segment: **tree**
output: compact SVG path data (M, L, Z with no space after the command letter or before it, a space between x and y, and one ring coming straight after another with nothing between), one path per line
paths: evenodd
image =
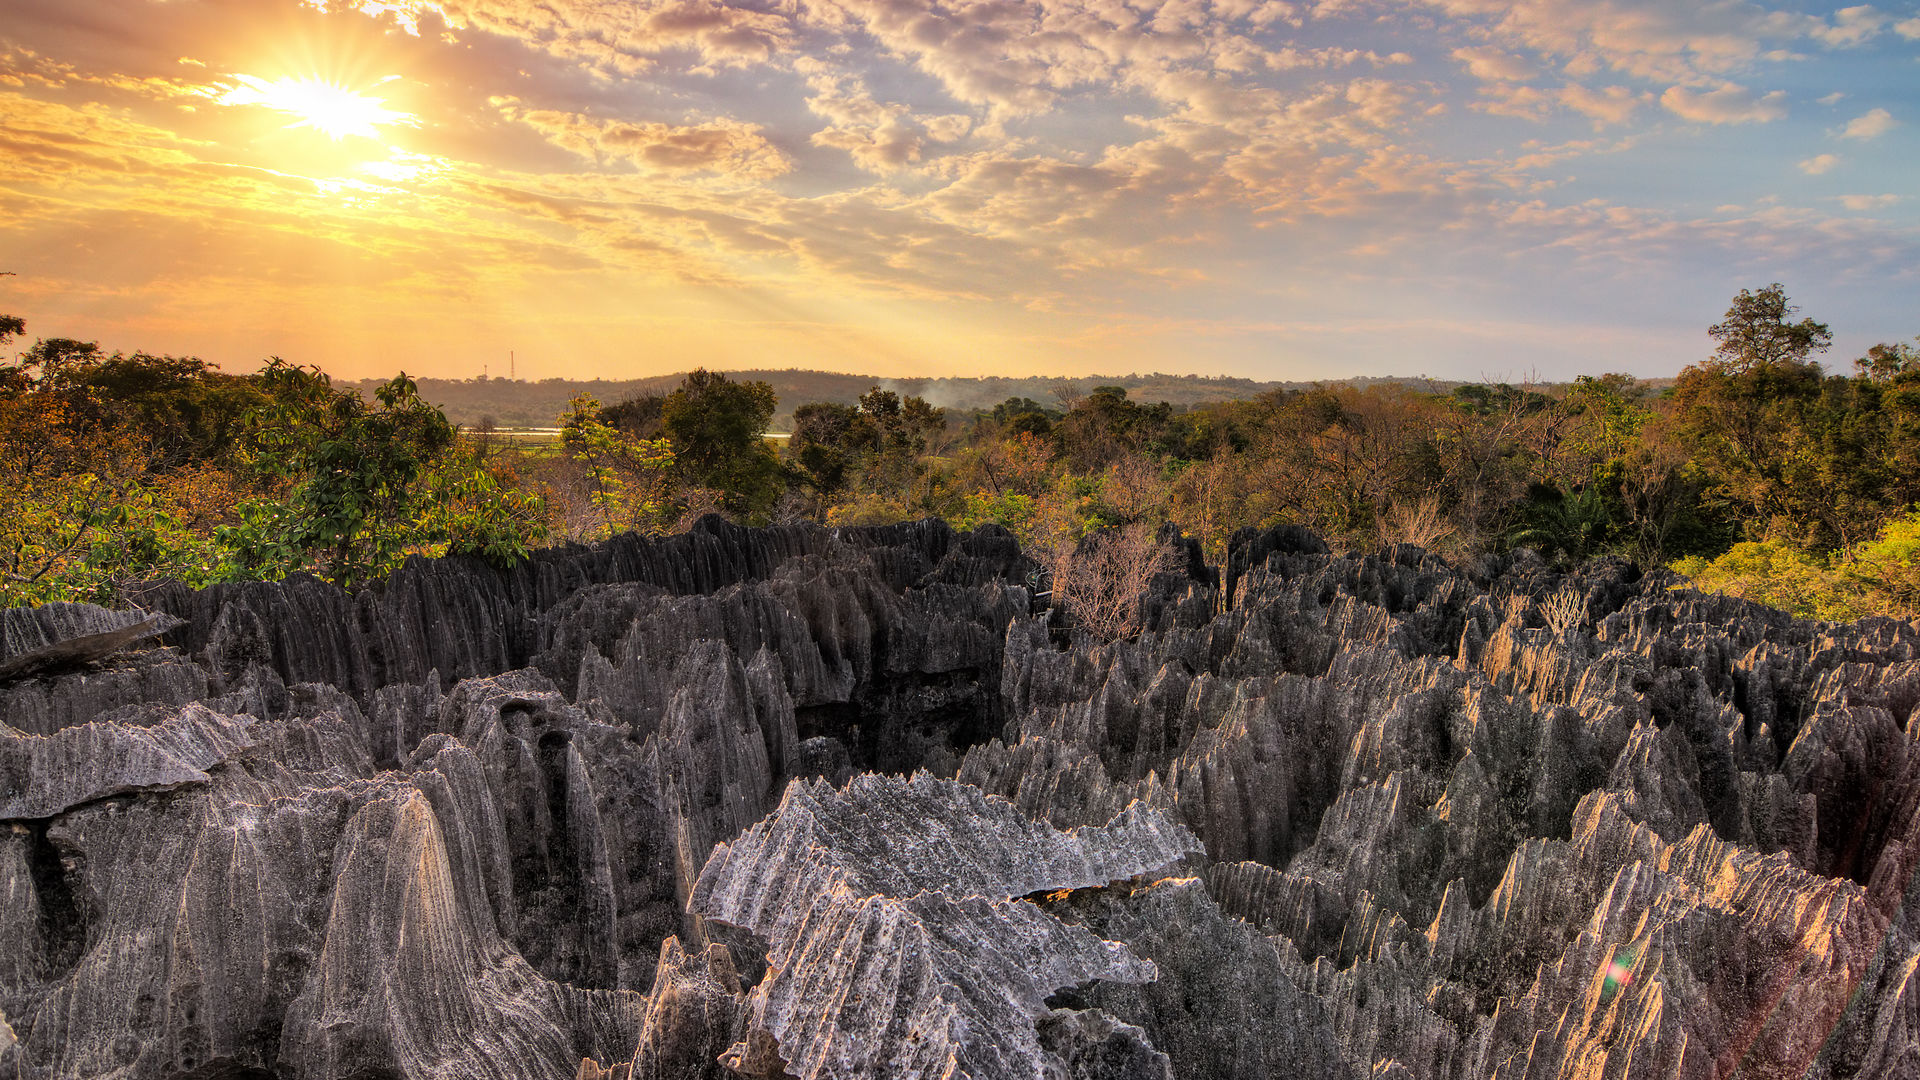
M0 314L0 345L6 344L16 337L25 333L25 321L19 316ZM14 276L13 272L7 271L0 271L0 276ZM0 369L0 379L4 379L4 369Z
M1039 403L1025 397L1010 397L993 408L986 418L1009 436L1024 432L1044 437L1050 434L1054 423L1061 419L1061 414L1047 409Z
M1179 555L1158 531L1141 521L1120 528L1094 532L1075 542L1063 542L1040 554L1051 584L1053 603L1065 611L1073 626L1104 642L1139 634L1145 627L1143 601L1156 577L1180 568Z
M664 406L667 398L661 394L648 392L634 395L612 405L601 407L597 413L601 421L632 437L649 440L659 438L662 434Z
M1709 333L1718 343L1712 363L1735 375L1754 369L1780 365L1805 363L1812 353L1824 351L1831 346L1832 336L1829 327L1808 317L1796 323L1788 321L1800 309L1790 304L1780 283L1775 282L1755 292L1743 289L1735 298L1723 321L1710 327Z
M856 407L827 402L803 404L794 411L794 428L787 447L787 455L806 483L823 497L831 497L845 488L862 452L871 448L876 436L871 420Z
M250 465L259 478L283 482L289 490L285 500L259 500L242 506L242 524L223 533L223 540L232 548L232 577L276 576L306 566L345 587L360 585L390 573L410 551L446 537L434 529L429 471L454 442L455 431L442 412L418 397L417 386L403 373L376 390L377 408L352 391L335 391L325 373L272 358L258 376L272 403L256 413L248 439Z
M945 413L916 396L905 397L876 386L862 395L854 406L822 402L804 404L794 411L794 432L787 446L787 458L800 477L823 500L856 485L875 502L872 511L883 505L896 507L903 517L908 513L914 483L927 474L921 460L933 436L945 428Z
M778 404L776 392L764 381L735 382L720 373L697 369L661 404L662 428L672 443L675 459L687 483L719 491L723 507L737 514L764 513L777 500L783 487L781 466L764 438Z
M1810 486L1823 458L1832 466L1838 459L1821 448L1838 449L1834 394L1819 365L1807 357L1831 344L1829 328L1812 320L1787 321L1796 312L1777 283L1756 292L1742 290L1722 321L1708 331L1720 344L1711 360L1682 370L1673 390L1674 424L1690 455L1713 479L1713 489L1730 510L1749 521L1749 533L1761 536L1777 526L1800 534L1796 542L1830 549L1847 532L1843 523L1807 502L1825 495ZM1855 488L1864 478L1825 467L1824 471Z
M1872 346L1864 357L1855 361L1856 372L1859 377L1882 383L1895 382L1903 376L1920 376L1920 351L1903 342L1890 344L1882 343Z
M594 524L585 531L587 538L600 538L626 529L660 534L673 519L669 478L675 461L669 439L640 439L610 422L591 394L581 394L572 399L571 410L563 419L562 444L568 456L583 467L589 502L595 510Z
M1129 400L1126 389L1116 386L1096 387L1087 397L1076 399L1059 422L1053 426L1052 434L1075 471L1090 473L1100 472L1127 455L1156 452L1170 422L1171 406L1164 402L1145 405Z

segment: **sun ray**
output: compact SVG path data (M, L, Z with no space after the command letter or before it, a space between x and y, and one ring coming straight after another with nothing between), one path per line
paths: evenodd
M230 88L216 99L222 105L255 105L294 115L297 119L285 126L292 128L310 128L325 134L337 142L351 135L380 141L379 128L391 126L417 126L420 120L412 114L391 109L383 101L323 79L283 77L271 81L239 73L233 77L241 84Z

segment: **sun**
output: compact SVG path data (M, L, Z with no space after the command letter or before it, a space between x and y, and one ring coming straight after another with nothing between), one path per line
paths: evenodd
M418 117L388 108L384 101L322 79L284 77L271 81L248 75L235 75L241 85L229 89L216 100L224 105L256 105L291 114L299 118L285 126L291 128L310 127L337 141L353 135L379 141L381 126L418 125Z

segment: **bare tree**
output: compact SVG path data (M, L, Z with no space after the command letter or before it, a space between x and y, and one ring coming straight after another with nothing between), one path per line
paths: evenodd
M1176 554L1171 546L1160 541L1155 530L1140 522L1118 529L1092 534L1076 545L1063 543L1044 555L1051 576L1054 602L1065 610L1073 624L1098 639L1110 641L1137 634L1144 629L1142 600L1156 576L1177 568Z

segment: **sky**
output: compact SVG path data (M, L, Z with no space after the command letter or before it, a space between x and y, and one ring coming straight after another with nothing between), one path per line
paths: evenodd
M1610 371L1667 376L1711 353L1707 332L1739 290L1779 281L1804 313L1833 326L1829 368L1843 370L1872 344L1920 335L1920 4L1779 6L1732 0L471 0L9 0L0 28L0 272L0 311L26 318L29 337L75 337L118 349L200 356L241 372L274 355L346 376L624 378L693 368L805 367L899 376L1187 372L1281 380L1403 374L1514 381Z

